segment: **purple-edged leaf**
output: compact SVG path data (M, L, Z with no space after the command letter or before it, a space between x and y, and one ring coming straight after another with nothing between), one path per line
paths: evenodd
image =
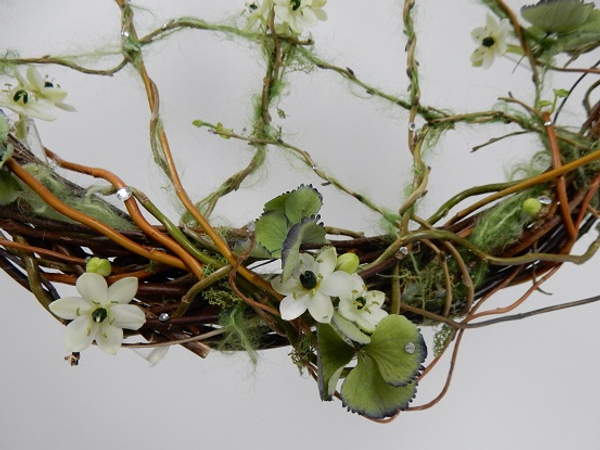
M299 262L300 252L300 248L302 244L326 245L328 241L325 237L326 232L323 226L317 223L319 216L312 216L314 217L302 219L300 223L293 225L289 230L285 239L281 253L283 272L282 276L284 281L288 279Z

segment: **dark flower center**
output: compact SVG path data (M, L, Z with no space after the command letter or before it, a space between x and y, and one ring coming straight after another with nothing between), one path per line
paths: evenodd
M108 311L104 308L97 308L97 309L93 311L91 315L93 320L97 323L101 323L102 322L106 319L108 315Z
M290 2L292 6L292 10L295 11L301 6L301 0L291 0Z
M304 288L309 290L314 289L317 285L317 278L315 274L311 271L307 271L303 273L302 273L299 278L301 283Z
M495 41L493 37L485 37L482 41L482 45L485 47L492 47L495 43Z
M13 100L18 103L18 102L22 101L23 104L27 104L29 100L27 91L23 90L19 90L13 95Z
M354 304L355 304L358 310L362 310L366 304L366 299L363 298L365 297L358 297L358 298L354 300Z

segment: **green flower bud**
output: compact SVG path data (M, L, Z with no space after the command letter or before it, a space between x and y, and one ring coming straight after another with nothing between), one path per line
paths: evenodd
M86 272L95 273L104 277L110 276L111 272L111 263L107 259L103 259L96 257L91 257L86 263Z
M343 271L349 274L355 273L359 265L359 257L355 253L349 252L340 255L337 259L335 270Z
M523 206L523 211L528 215L532 217L534 217L539 214L542 208L542 203L536 198L527 198L523 203L522 208Z

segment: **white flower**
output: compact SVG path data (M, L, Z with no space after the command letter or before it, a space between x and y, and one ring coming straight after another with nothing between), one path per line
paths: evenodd
M8 108L17 114L49 121L55 120L55 117L46 112L53 107L53 104L44 100L38 100L32 92L26 90L21 86L16 87L0 93L0 107Z
M508 35L509 23L507 19L503 19L498 23L491 14L487 14L485 27L481 27L474 30L471 35L475 42L479 45L470 57L472 64L477 67L482 66L486 69L490 67L495 57L503 55L506 51L507 46L506 41Z
M334 271L337 257L335 248L330 247L317 254L314 258L310 255L305 253L301 254L299 263L290 277L287 281L282 282L280 277L273 280L272 285L277 292L286 296L280 303L280 309L281 317L285 320L293 320L308 310L315 320L322 323L327 323L331 320L333 313L332 297L338 297L352 289L353 283L349 274L342 271Z
M79 352L89 347L94 340L103 351L115 355L120 348L123 340L123 329L138 330L146 321L143 310L137 306L128 304L136 294L138 286L138 280L134 277L123 278L108 287L105 279L100 275L93 273L85 273L77 279L76 286L81 297L65 297L50 303L50 310L57 316L67 320L73 320L67 326L63 341L66 349L72 352Z
M247 29L253 29L256 24L266 25L267 20L270 12L273 6L273 0L263 0L263 2L255 1L251 3L246 3L247 8L251 11L247 18Z
M26 90L32 92L39 101L46 101L55 106L64 110L71 111L75 111L74 107L63 102L67 95L67 91L56 86L52 83L45 80L37 70L33 67L29 66L26 71L26 79L17 71L15 71L15 75L22 87Z
M316 25L319 20L327 20L327 15L323 8L328 0L274 0L274 9L276 17L284 23L288 25L292 32L300 35L305 27L312 27Z
M368 291L361 277L357 274L352 275L353 288L339 296L340 298L338 309L339 314L346 319L355 323L365 332L372 333L375 329L380 320L387 316L387 312L381 309L385 300L385 293L376 290Z

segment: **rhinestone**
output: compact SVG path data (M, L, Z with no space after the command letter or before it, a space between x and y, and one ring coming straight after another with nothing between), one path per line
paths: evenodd
M130 35L130 33L128 31L124 30L121 32L121 36L124 38L128 38Z
M552 124L554 123L550 120L545 122L544 121L544 126L547 127L554 125Z
M161 313L158 318L159 321L164 322L168 321L170 319L170 315L167 313Z
M408 248L403 246L399 248L399 252L404 255L407 255L409 252L409 250L407 249Z
M116 192L116 195L119 200L124 201L128 200L132 195L132 189L129 187L123 187Z
M407 353L411 354L415 352L416 348L415 344L413 342L409 342L405 345L404 349Z
M549 205L552 203L552 199L550 197L546 196L541 196L536 199L543 205Z
M416 124L417 123L411 122L408 125L408 130L412 132L416 130L417 127Z

